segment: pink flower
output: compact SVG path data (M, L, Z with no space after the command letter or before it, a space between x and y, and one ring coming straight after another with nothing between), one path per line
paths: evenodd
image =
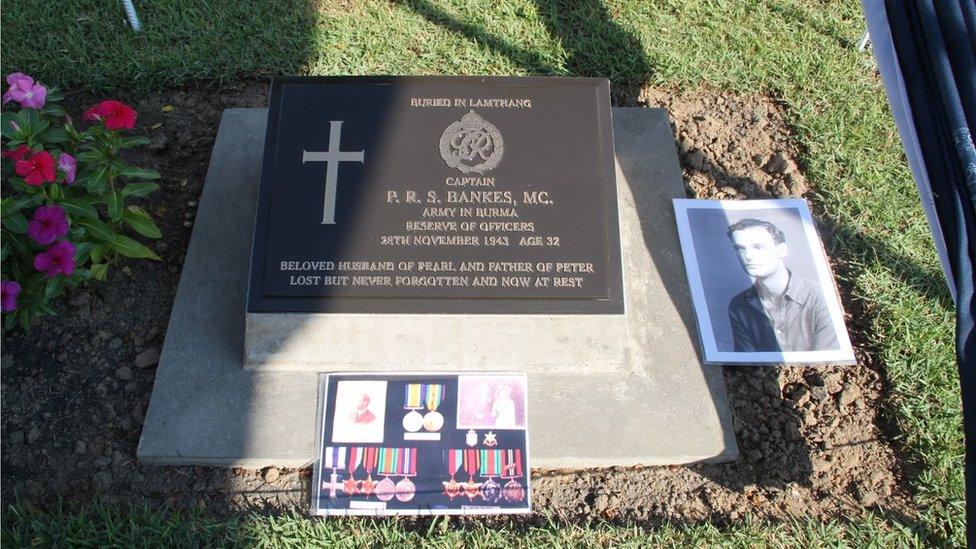
M29 224L27 234L36 241L39 245L47 245L52 243L59 237L67 234L69 226L64 209L60 206L56 205L40 206L35 210L32 218Z
M61 171L65 173L65 183L70 184L75 181L77 164L76 159L71 155L67 153L61 153L59 158L58 167Z
M34 265L35 269L42 272L48 277L52 277L62 274L69 277L73 272L75 265L75 255L76 251L75 246L66 240L62 240L52 245L44 252L37 255L34 260Z
M5 312L9 312L15 310L17 307L17 299L21 291L21 287L16 281L0 280L0 311Z
M49 152L43 151L39 151L29 158L18 160L15 164L15 172L19 175L25 178L25 182L29 185L34 186L38 186L42 184L46 181L54 181L56 176L53 157Z
M29 154L33 152L31 148L26 145L22 144L15 149L8 150L1 153L3 157L10 158L16 162L25 158Z
M109 130L132 129L136 121L137 113L134 109L117 100L106 100L97 104L84 113L83 120L93 120L104 121L105 125Z
M7 82L10 86L8 90L2 97L3 104L13 101L17 101L22 107L29 108L39 109L43 107L45 103L47 90L42 84L35 84L33 78L20 72L8 75Z

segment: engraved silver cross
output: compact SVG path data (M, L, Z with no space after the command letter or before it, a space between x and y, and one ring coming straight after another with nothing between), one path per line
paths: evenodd
M335 209L337 186L337 174L340 161L357 161L364 164L364 151L341 151L340 142L341 126L344 121L330 121L329 150L324 152L310 152L303 149L302 163L311 162L327 162L323 217L322 224L335 224Z

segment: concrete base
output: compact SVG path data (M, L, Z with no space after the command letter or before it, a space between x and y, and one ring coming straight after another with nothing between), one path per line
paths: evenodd
M628 360L627 320L623 314L605 315L522 315L390 314L248 313L245 326L245 368L262 371L391 371L518 370L528 372L626 372ZM377 344L377 334L382 334L384 345Z
M697 350L697 331L678 241L671 199L684 194L673 138L663 109L617 109L613 109L621 226L631 228L622 242L628 308L641 314L629 314L626 327L629 351L623 368L614 372L576 373L554 371L529 373L530 443L534 467L593 467L664 464L734 459L737 453L721 368L702 365ZM224 113L164 345L138 451L138 458L149 464L190 464L251 467L307 465L314 454L317 373L311 372L260 372L244 370L244 307L250 246L251 235L267 111L256 109L229 109ZM513 369L509 364L484 364L485 369Z

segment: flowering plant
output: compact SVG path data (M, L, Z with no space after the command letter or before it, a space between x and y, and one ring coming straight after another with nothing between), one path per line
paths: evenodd
M0 118L3 181L0 205L0 308L5 329L17 324L27 329L38 314L53 313L49 303L67 290L91 279L105 281L109 265L119 257L160 259L152 250L123 232L131 232L150 238L160 238L162 234L147 212L136 205L126 205L126 199L147 196L159 187L149 180L160 178L157 172L129 166L120 158L120 151L149 143L145 137L127 137L121 132L134 128L137 112L118 100L101 101L83 114L83 120L93 122L81 130L57 103L63 97L23 73L13 73L6 78L9 89L2 96L3 108Z

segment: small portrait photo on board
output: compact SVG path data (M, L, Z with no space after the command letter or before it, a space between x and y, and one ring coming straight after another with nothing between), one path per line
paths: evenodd
M526 429L526 377L522 375L459 375L458 383L457 429Z
M334 407L332 442L363 443L382 443L384 439L384 429L387 381L346 380L338 382Z
M801 199L731 201L676 199L674 205L681 246L697 318L705 363L757 364L822 363L851 364L855 362L839 299L823 248L806 202Z

